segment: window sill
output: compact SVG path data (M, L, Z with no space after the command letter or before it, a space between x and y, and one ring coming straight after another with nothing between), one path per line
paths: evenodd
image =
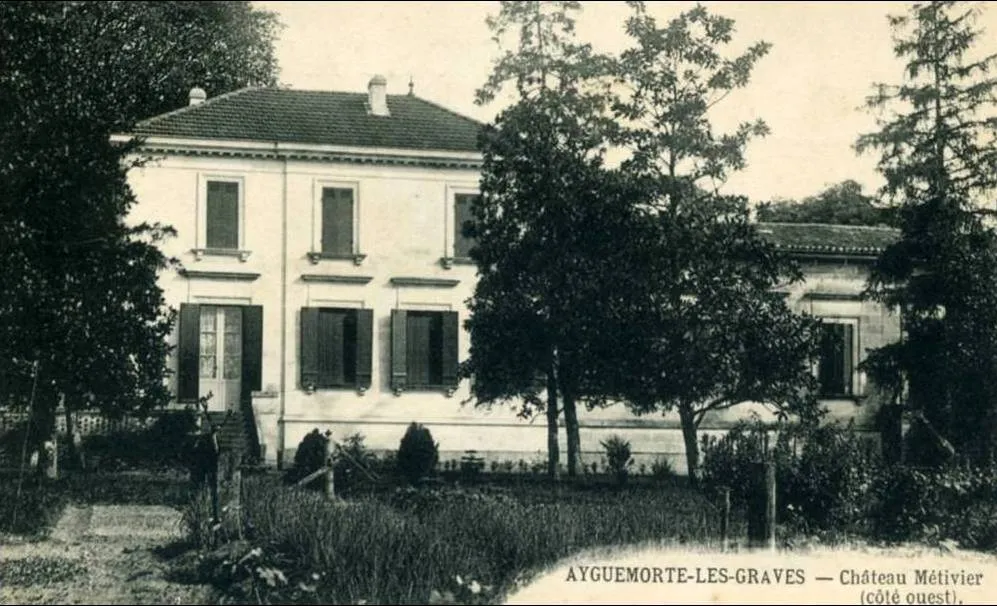
M403 386L397 385L392 386L392 390L395 396L401 396L403 392L441 392L448 398L452 397L456 391L457 386L433 385L407 385Z
M475 263L470 257L443 257L439 260L444 269L451 269L455 265L474 265Z
M306 394L311 395L318 391L346 391L351 390L355 391L360 395L364 395L369 387L352 383L347 383L343 384L318 386L313 384L308 384L301 387Z
M321 260L352 260L355 266L360 266L367 256L365 254L355 253L332 253L311 251L307 253L309 261L313 264L317 264Z
M249 250L233 249L205 248L194 248L192 251L197 261L202 260L204 256L214 256L235 257L239 258L240 262L246 262L251 253Z

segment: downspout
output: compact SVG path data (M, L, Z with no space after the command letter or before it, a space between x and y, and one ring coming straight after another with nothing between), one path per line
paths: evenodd
M286 380L287 306L287 212L288 190L288 158L278 150L278 143L274 142L275 153L282 159L282 189L281 212L281 264L280 347L280 384L279 405L277 459L278 470L284 467L285 438Z

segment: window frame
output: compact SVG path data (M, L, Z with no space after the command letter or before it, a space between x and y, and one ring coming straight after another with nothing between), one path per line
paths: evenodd
M331 179L314 179L313 185L311 215L311 242L308 257L312 264L316 264L321 260L352 260L355 265L360 265L366 257L362 252L361 242L360 215L361 206L359 181ZM323 195L325 189L346 189L352 192L353 209L352 216L352 250L348 253L325 253L322 249L323 215Z
M246 193L245 176L237 174L220 172L206 172L198 174L198 192L196 198L196 229L195 246L193 250L196 260L201 260L205 255L238 257L243 263L248 259L250 252L247 245L246 222ZM212 248L207 246L207 225L208 185L213 182L235 183L238 189L237 216L237 244L235 248Z
M862 373L857 369L861 360L860 351L860 335L861 323L859 317L842 315L820 315L816 316L822 324L838 324L852 327L852 340L850 353L851 359L851 374L849 381L851 389L850 393L840 393L824 392L819 384L821 357L818 351L818 357L813 366L813 373L818 382L817 395L818 399L849 399L860 398L864 393L864 387L862 379Z
M446 186L444 219L445 228L444 253L441 263L445 269L450 269L454 265L470 265L474 262L468 257L457 257L456 252L456 210L457 196L462 195L481 196L480 189L477 185L453 183Z
M392 310L391 335L390 387L395 395L399 396L405 391L442 392L449 398L454 394L460 381L459 375L461 328L459 312L449 309L441 309L430 306L415 306L405 305ZM412 313L419 315L437 316L439 322L440 338L438 345L438 354L440 366L440 380L438 384L412 382L410 347L408 336ZM404 357L404 367L401 368L396 358L399 354ZM404 316L404 325L400 327L395 323L400 316ZM453 340L448 343L448 336ZM432 355L428 350L427 354Z

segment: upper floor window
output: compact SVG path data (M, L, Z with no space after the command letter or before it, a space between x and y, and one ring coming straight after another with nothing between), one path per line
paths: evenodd
M208 180L206 187L205 207L205 247L211 249L238 249L240 245L239 231L240 221L240 183L233 181Z
M838 319L823 319L821 328L817 374L820 395L826 397L855 395L855 384L854 380L856 345L856 322Z
M365 258L359 251L359 228L357 218L358 211L357 188L355 184L321 183L317 187L317 204L314 215L316 219L315 233L309 258L315 263L320 259L351 259L358 264Z
M458 259L469 259L470 251L474 244L474 238L467 234L469 225L474 219L474 206L478 201L480 196L476 194L463 194L459 193L454 196L454 219L453 223L454 231L453 237L454 249L453 256Z

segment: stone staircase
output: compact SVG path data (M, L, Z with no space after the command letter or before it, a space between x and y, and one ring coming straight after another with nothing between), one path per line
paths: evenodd
M221 452L227 452L235 454L235 459L241 461L250 460L258 456L258 446L255 428L251 418L240 411L211 411L207 413L209 421L219 428L218 439L219 447Z

